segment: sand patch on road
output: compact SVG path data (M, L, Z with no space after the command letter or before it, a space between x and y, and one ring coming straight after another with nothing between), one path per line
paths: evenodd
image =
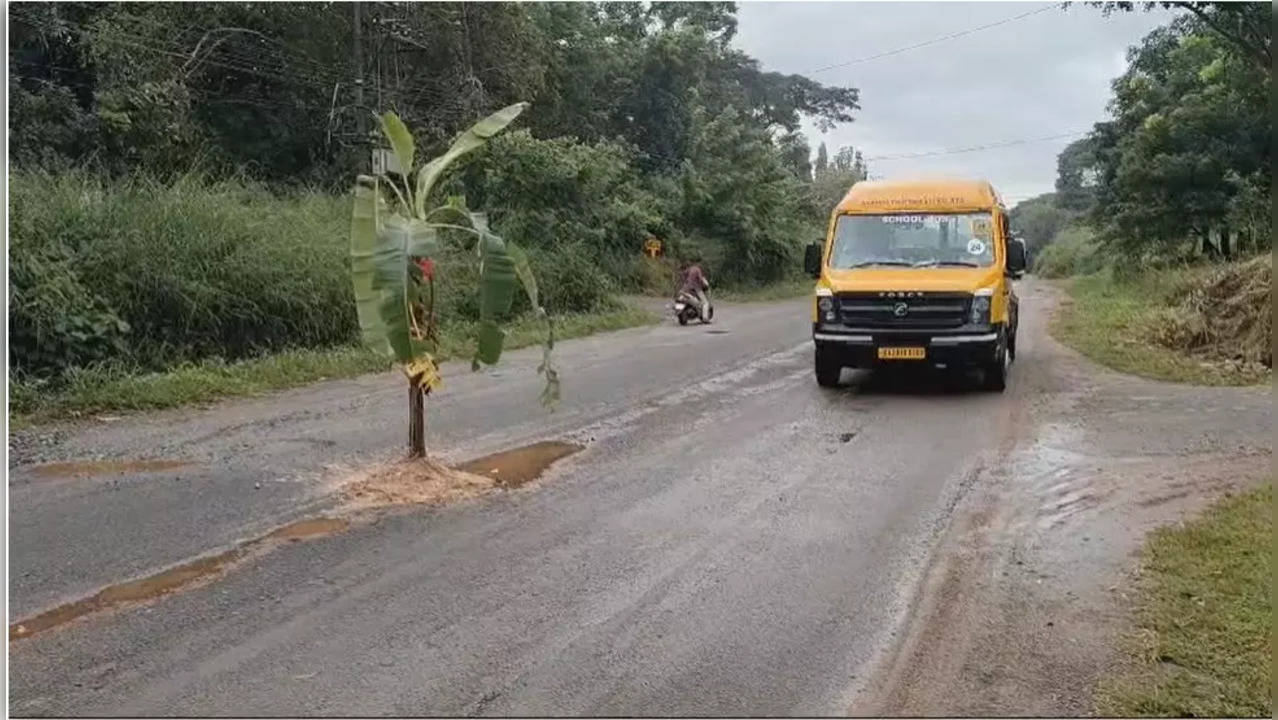
M368 508L395 505L438 505L475 498L498 489L509 489L525 485L539 478L552 464L581 450L581 446L564 442L546 441L507 450L472 460L454 468L428 458L402 460L377 466L358 473L345 481L342 494L352 508Z

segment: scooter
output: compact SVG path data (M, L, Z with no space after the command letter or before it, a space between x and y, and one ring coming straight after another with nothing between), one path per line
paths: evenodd
M701 308L698 299L690 293L682 292L676 296L673 307L677 321L682 326L694 319L698 319L703 323L710 323L713 318L713 306L710 300L709 291L705 290L706 299L705 308Z

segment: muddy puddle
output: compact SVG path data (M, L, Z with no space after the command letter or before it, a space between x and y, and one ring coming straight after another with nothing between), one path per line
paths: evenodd
M346 519L321 517L297 521L276 529L264 535L244 542L220 554L200 558L145 577L108 586L92 596L56 607L32 617L10 624L9 640L24 639L92 614L135 603L151 601L221 575L236 563L255 551L262 550L275 543L308 539L334 534L349 527L350 521Z
M504 487L516 487L527 483L539 477L555 462L583 450L580 445L554 441L547 441L493 454L470 461L459 466L458 470L490 478L498 485Z
M91 614L129 603L145 601L163 596L201 580L218 574L248 551L242 546L221 554L195 560L148 577L109 586L91 597L59 606L31 618L17 622L10 626L9 640L25 638Z
M46 479L81 478L132 473L147 473L178 469L189 466L192 462L181 460L163 459L161 460L116 460L59 462L44 464L32 468L31 473L36 477Z
M300 540L337 533L348 528L350 524L349 519L324 517L301 520L277 529L265 536L262 540Z

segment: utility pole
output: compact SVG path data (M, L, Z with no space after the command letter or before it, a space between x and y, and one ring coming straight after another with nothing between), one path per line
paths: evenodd
M356 113L357 120L356 131L359 139L358 143L362 148L367 140L367 116L368 110L364 104L364 91L362 41L362 14L361 3L357 1L352 3L353 7L353 58L355 74L354 82Z

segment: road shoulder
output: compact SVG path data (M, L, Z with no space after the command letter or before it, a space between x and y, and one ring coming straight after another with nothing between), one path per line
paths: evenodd
M1269 475L1269 397L1255 388L1203 388L1148 381L1104 370L1033 328L1033 342L1019 361L1040 366L1010 389L1025 408L1020 424L1035 431L1014 433L991 460L959 507L933 558L901 642L873 678L851 712L888 715L1025 715L1076 716L1093 714L1095 689L1120 661L1116 640L1131 629L1136 561L1148 531L1197 514L1219 497L1253 487ZM1038 285L1039 291L1053 296L1058 291Z

